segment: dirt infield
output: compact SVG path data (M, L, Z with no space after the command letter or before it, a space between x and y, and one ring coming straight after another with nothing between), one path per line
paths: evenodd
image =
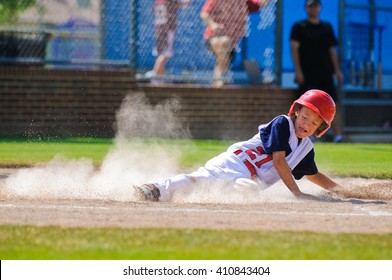
M324 201L298 201L292 198L287 194L282 186L273 186L258 198L253 198L232 199L244 195L240 194L231 195L229 199L222 199L220 193L203 192L206 196L200 198L200 193L197 194L198 200L193 196L178 196L171 202L147 203L139 203L127 198L123 201L110 199L89 199L84 196L69 198L61 198L50 196L37 196L33 197L9 192L4 190L6 182L19 170L13 169L0 169L0 224L11 224L48 225L80 227L151 227L225 229L256 230L286 230L323 232L392 233L392 180L368 180L353 178L337 179L344 187L342 191L343 199L331 199L326 197ZM309 187L306 182L303 187L307 190Z

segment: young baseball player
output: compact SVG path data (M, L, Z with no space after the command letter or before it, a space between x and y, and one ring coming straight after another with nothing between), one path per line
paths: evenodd
M304 176L317 185L327 190L331 190L338 185L324 174L318 171L314 158L315 154L312 143L309 137L313 135L320 137L328 130L334 117L336 109L333 99L324 91L314 89L306 92L293 103L287 115L280 115L267 124L260 125L258 133L251 139L231 145L228 150L208 161L205 166L192 173L179 175L151 184L146 184L133 187L141 200L152 201L163 201L170 200L171 195L176 189L183 188L192 184L235 183L236 180L253 180L265 186L270 186L281 179L295 197L301 199L319 199L315 196L301 192L296 182Z

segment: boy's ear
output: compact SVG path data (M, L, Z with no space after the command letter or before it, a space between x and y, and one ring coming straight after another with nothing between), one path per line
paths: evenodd
M299 112L302 107L300 104L295 104L295 106L294 106L292 115L290 116L293 121L295 121L296 117L297 118L299 114Z
M318 134L325 130L328 126L324 121L315 132L314 135L314 136L318 138L320 136L317 136Z

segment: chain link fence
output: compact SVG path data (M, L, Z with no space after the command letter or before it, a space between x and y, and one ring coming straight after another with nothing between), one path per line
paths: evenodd
M275 15L276 10L275 1L272 2L258 12L247 14L243 28L243 35L236 45L231 64L231 78L238 82L249 79L246 70L250 73L255 82L261 81L268 83L273 82L275 78ZM201 19L200 15L206 0L194 0L188 5L177 10L177 28L174 41L173 56L167 63L167 75L173 77L177 77L181 80L187 79L203 81L211 79L211 73L215 63L215 58L203 37L205 26ZM141 73L152 69L155 59L153 50L157 46L154 37L154 25L159 19L159 15L154 16L154 6L159 7L158 1L140 1L137 10L138 17L137 34L136 66ZM225 15L234 9L241 10L247 4L247 0L238 0L236 1L216 1L220 9L214 13L220 13L223 18L230 16L235 21L240 19L234 15ZM244 61L252 62L247 66ZM233 8L228 6L233 4ZM238 27L234 25L233 29Z
M175 82L191 81L210 82L215 64L215 57L203 38L206 26L199 16L207 0L133 0L129 1L121 0L0 0L0 64L29 63L43 64L47 67L109 68L130 67L136 70L139 80L150 79L144 74L153 69L157 57L156 53L159 41L156 37L156 28L162 20L175 20L176 27L173 39L172 55L166 64L166 72L164 78ZM241 36L236 45L230 65L230 79L237 83L247 82L273 83L276 79L276 24L277 0L271 0L269 4L260 10L247 13ZM231 5L236 5L235 9L242 10L247 4L248 0L216 0L218 8L213 12L224 14L234 9ZM179 2L179 7L174 11L175 17L165 19L168 11L161 8L173 2ZM235 19L235 14L226 15L222 17Z
M200 15L206 0L0 0L0 64L37 64L55 68L106 68L113 69L125 67L135 69L139 81L150 81L147 73L153 69L157 56L156 25L165 20L166 12L162 7L164 3L178 2L180 6L175 12L176 31L173 37L172 55L166 64L166 74L161 79L173 82L210 82L216 59L204 39L205 26ZM343 6L339 20L342 49L341 55L342 67L345 73L345 85L350 88L391 88L391 61L382 58L388 57L391 42L390 38L391 32L392 6L389 0L347 0L338 2ZM281 9L282 5L292 5L291 0L281 1L271 0L267 6L257 11L247 14L242 36L238 42L231 62L229 79L236 83L279 83L282 51L284 16ZM231 10L232 5L236 5L238 11L249 1L245 0L216 0L221 14ZM302 9L302 1L297 1L295 8ZM234 19L237 12L229 15Z

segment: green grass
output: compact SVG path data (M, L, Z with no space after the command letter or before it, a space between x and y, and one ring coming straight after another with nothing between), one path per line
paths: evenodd
M353 259L357 260L392 259L392 234L377 235L373 234L324 234L305 232L274 232L226 230L227 231L195 229L191 230L169 229L132 229L110 228L71 228L3 225L0 229L0 259L41 259L45 260L56 259L104 259L117 260L121 259L166 260L177 260L182 259L195 260L202 259L206 260L275 259L282 259L286 260L299 259L306 260L315 259L320 260Z
M0 225L0 259L161 259L324 259L392 259L392 234L334 234L303 232L280 232L217 230L145 229L45 227L14 225ZM76 138L41 141L35 141L7 139L0 140L0 166L31 166L35 164L49 161L57 155L67 159L90 158L97 166L101 163L108 151L114 147L113 141L109 139ZM392 144L337 144L315 143L316 159L319 169L332 175L345 176L355 176L373 178L392 178ZM139 149L147 149L156 144L167 149L180 152L179 165L186 168L202 165L210 158L226 150L234 141L202 140L174 140L150 139L143 143L139 141L127 143L132 149L136 144Z
M95 165L99 165L109 150L114 147L112 139L74 138L76 139L65 139L45 141L35 141L4 139L0 141L0 166L6 167L13 166L28 166L49 161L55 156L72 159L81 158L87 158L92 160ZM370 178L392 178L392 144L351 144L347 143L341 144L315 143L316 159L319 169L332 175L343 176L350 176ZM222 152L235 141L207 140L180 140L150 139L143 142L137 141L137 145L142 145L142 149L147 149L154 145L158 145L168 149L172 149L180 152L179 165L185 168L203 165L206 161ZM129 146L135 145L130 141Z
M85 157L91 159L95 164L99 164L113 143L112 139L77 138L76 138L70 139L44 140L9 139L0 139L0 166L6 167L29 166L39 163L48 162L56 156L72 159Z
M336 175L371 178L392 178L392 144L351 144L345 143L341 144L321 143L315 145L316 161L320 168Z

